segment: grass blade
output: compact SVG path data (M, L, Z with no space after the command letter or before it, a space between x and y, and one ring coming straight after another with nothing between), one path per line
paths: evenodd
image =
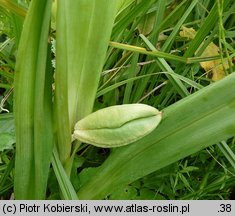
M65 171L62 165L60 160L59 159L58 153L55 149L53 153L52 162L53 168L59 184L63 198L66 200L77 200L78 198L76 193Z

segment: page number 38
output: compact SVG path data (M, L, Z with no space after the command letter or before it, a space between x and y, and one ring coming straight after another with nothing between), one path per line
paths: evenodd
M231 209L231 204L220 204L220 210L219 208L218 212L231 212L232 208Z

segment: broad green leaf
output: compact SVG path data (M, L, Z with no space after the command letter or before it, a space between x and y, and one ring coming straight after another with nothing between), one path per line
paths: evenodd
M57 130L58 142L57 146L59 155L63 165L68 161L71 154L71 134L76 122L92 112L99 81L113 25L117 7L117 0L80 0L76 1L70 0L57 0L56 37L56 65L55 88L55 115Z
M113 192L115 186L126 185L157 170L164 167L185 157L220 141L233 137L235 134L235 96L233 93L235 90L235 72L221 80L208 86L170 106L163 110L163 118L158 128L144 138L137 141L134 144L115 149L108 158L97 171L97 172L79 191L77 196L81 199L102 199Z
M43 0L32 0L30 4L29 10L25 19L21 37L17 54L15 75L14 80L14 111L16 134L16 155L14 187L14 192L16 199L44 199L46 191L48 173L52 154L53 142L52 115L51 75L51 64L49 56L48 41L51 7L51 1Z
M99 110L87 116L78 122L75 126L75 130L73 136L77 139L83 142L89 143L99 147L107 148L118 147L122 146L127 145L145 136L155 129L160 122L163 114L153 107L143 104L127 104L125 105L119 105L113 106Z

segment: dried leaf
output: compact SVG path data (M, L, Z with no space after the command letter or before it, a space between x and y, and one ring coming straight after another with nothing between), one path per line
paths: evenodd
M208 78L213 79L211 80L215 81L219 80L225 77L225 70L229 68L229 65L227 60L223 60L219 59L217 60L208 61L204 62L200 62L201 67L206 71ZM219 55L219 48L220 47L216 46L212 41L206 48L202 54L201 57L207 57ZM181 37L184 37L188 39L193 39L195 36L197 32L192 28L182 27L180 33L179 33Z

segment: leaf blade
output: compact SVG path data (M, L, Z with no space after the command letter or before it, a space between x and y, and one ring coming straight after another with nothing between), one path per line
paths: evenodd
M224 79L203 89L188 97L163 110L164 117L159 127L143 139L138 141L133 145L126 146L115 150L100 168L92 179L84 185L78 193L79 199L102 199L107 195L111 193L115 185L125 185L152 172L157 170L219 141L234 136L235 132L235 126L234 122L235 116L235 97L233 93L235 78L235 74L232 74ZM105 181L105 184L100 183Z

